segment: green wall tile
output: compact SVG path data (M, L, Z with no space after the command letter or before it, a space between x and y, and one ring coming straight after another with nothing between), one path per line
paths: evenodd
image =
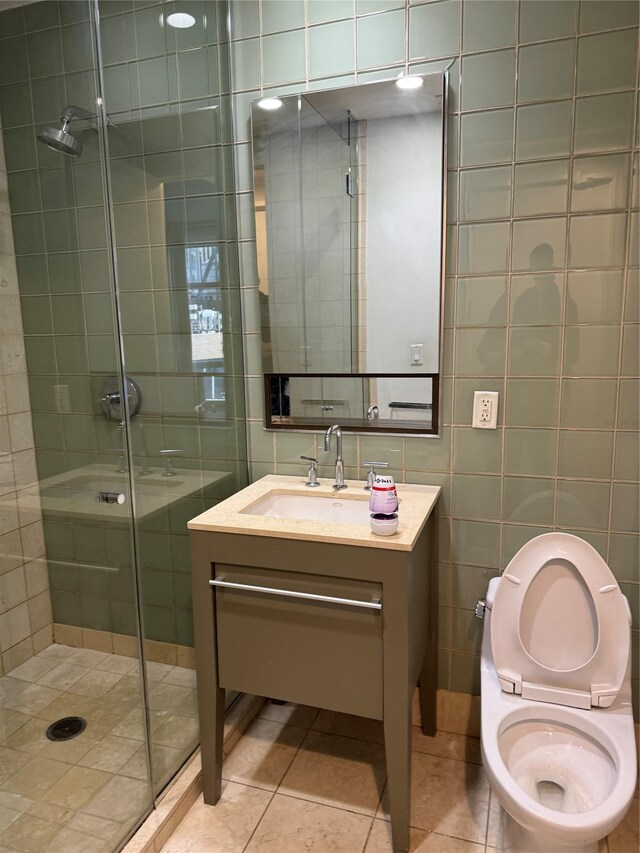
M462 4L457 0L445 0L443 2L426 5L417 6L409 10L409 55L411 60L436 58L442 56L449 56L456 55L459 51L461 14Z
M556 425L558 414L558 387L559 383L557 379L507 379L506 423L511 426L548 427Z
M353 21L342 21L315 27L309 30L309 73L311 77L325 77L349 72L353 69L355 60L355 48L354 25Z
M505 437L504 473L549 476L553 476L555 472L557 436L555 431L547 429L506 429Z
M498 568L500 559L500 525L495 523L453 519L451 523L451 545L452 559L457 563L462 563L490 568Z
M533 327L515 327L510 330L508 358L508 374L515 376L556 376L559 372L561 331L558 326L537 326Z
M612 530L634 533L638 531L638 519L640 515L640 486L636 483L613 483L611 527Z
M604 33L580 38L578 44L577 81L577 94L582 95L627 88L631 88L635 85L637 58L637 31L630 29L616 32Z
M518 85L517 98L519 103L534 101L556 100L571 97L574 90L575 62L575 40L567 39L522 47L519 52L518 71Z
M467 56L462 59L462 75L466 82L462 92L462 109L466 110L496 107L513 103L515 91L515 53L513 49Z
M557 480L556 523L563 526L574 526L578 528L593 528L603 530L608 526L609 507L611 487L609 483L603 483L584 481Z
M460 171L460 221L507 218L510 214L511 206L511 167L506 166L500 167Z
M455 354L456 374L465 375L485 376L498 375L504 373L505 356L505 329L470 329L460 328L456 334L456 350Z
M381 66L391 65L405 60L405 14L403 10L398 10L358 19L357 23L358 65L359 70Z
M461 225L458 230L458 273L464 275L506 272L508 267L508 255L510 231L510 224L505 221L495 223L483 223L468 225Z
M542 479L530 477L504 477L504 483L503 512L505 520L537 524L551 524L553 520L554 500L554 481L550 479Z
M611 533L609 564L618 581L627 581L636 583L640 582L640 538L637 534Z
M480 165L510 161L513 153L514 113L513 107L508 109L494 110L463 115L461 119L460 166Z
M639 357L640 353L639 336L640 328L636 325L625 324L623 327L623 341L621 365L621 375L626 376L638 376L640 372L640 361Z
M584 33L638 25L638 9L635 3L624 0L611 0L605 4L597 2L584 2L580 4L579 32Z
M592 157L582 157L574 159L571 199L571 208L573 212L619 209L627 206L630 185L629 176L630 156L626 153Z
M496 476L483 476L456 474L452 478L452 515L459 518L492 519L499 519L501 515L501 478Z
M621 314L624 283L624 271L610 270L597 271L569 272L567 282L567 294L565 316L567 323L600 323L607 322L612 323L619 322Z
M515 167L514 199L513 212L515 216L530 216L563 213L567 212L567 193L569 170L569 160L556 160L539 163L521 164Z
M515 40L515 27L518 4L512 0L476 0L465 5L463 36L463 51L467 53L495 48L512 46Z
M512 253L512 271L546 270L561 269L564 265L566 238L566 219L562 217L557 218L522 220L514 221L513 226Z
M581 430L559 430L558 477L569 477L607 479L611 478L613 439L613 433Z
M10 208L12 213L22 213L36 211L41 209L40 184L38 172L34 170L12 173L8 174L8 187Z
M536 275L515 275L511 278L510 301L511 324L516 325L545 325L558 324L562 322L562 307L561 276L557 276L553 273L543 273Z
M631 480L638 481L640 478L640 461L639 457L640 449L640 443L637 436L633 433L618 432L616 436L615 462L614 469L614 478L617 480Z
M405 465L408 470L430 470L441 471L450 469L451 461L451 440L450 429L445 427L442 431L442 437L432 439L409 437L405 440ZM363 457L362 461L366 461Z
M265 85L272 85L305 79L305 40L304 31L298 30L265 37L263 41L263 53L264 81Z
M502 463L502 430L492 430L474 429L470 427L454 427L453 459L453 470L457 472L472 473L501 473Z
M543 5L537 0L520 0L520 21L519 34L521 42L530 42L575 35L577 23L577 13L578 5L577 0L548 0Z
M612 429L614 424L615 410L616 382L610 379L565 379L562 383L562 397L560 426L572 428ZM593 400L598 400L598 407L593 405Z
M516 147L515 152L517 160L533 160L538 158L567 156L570 152L573 121L573 102L568 100L553 103L519 106L516 111Z
M506 567L510 561L520 549L529 541L537 536L550 532L552 528L528 525L528 526L506 523L502 525L502 566Z
M574 149L576 154L607 151L630 148L633 136L633 110L634 98L632 92L624 92L588 97L577 98L574 134Z
M620 348L620 327L611 325L604 326L596 325L586 326L567 326L565 330L564 357L563 369L564 375L573 376L612 376L617 374Z
M507 297L507 278L503 276L486 276L475 278L461 278L457 279L456 308L456 326L499 325L506 325Z

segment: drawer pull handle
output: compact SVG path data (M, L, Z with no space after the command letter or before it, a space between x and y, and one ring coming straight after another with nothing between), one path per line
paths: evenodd
M309 593L297 592L289 590L236 583L225 580L224 575L208 581L211 586L283 596L315 601L358 607L375 610L382 610L382 603L378 600L364 601Z

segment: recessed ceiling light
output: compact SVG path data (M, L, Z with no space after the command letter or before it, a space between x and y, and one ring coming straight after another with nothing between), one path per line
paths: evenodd
M272 97L265 97L258 101L257 104L260 108L265 110L270 111L276 110L282 107L283 103L281 99Z
M419 88L423 85L423 81L422 77L414 75L406 75L402 73L396 78L395 84L398 88L405 89L415 89Z
M196 22L196 18L189 14L181 12L175 12L170 14L166 18L166 23L170 26L176 28L188 28L193 26Z

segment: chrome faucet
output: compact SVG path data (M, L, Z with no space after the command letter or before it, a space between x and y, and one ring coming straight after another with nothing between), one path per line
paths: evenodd
M325 434L324 441L324 449L327 453L330 449L331 437L334 433L336 437L336 445L337 451L334 489L339 490L347 488L347 486L344 482L344 467L342 453L342 431L340 426L336 424L328 428Z

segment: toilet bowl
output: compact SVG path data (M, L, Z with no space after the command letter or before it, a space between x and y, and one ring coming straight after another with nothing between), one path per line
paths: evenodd
M550 533L531 540L517 553L501 577L491 580L485 605L481 661L482 755L489 782L505 813L503 847L515 853L597 852L599 842L622 820L633 799L637 772L635 736L631 703L629 606L608 566L588 543L567 533Z

